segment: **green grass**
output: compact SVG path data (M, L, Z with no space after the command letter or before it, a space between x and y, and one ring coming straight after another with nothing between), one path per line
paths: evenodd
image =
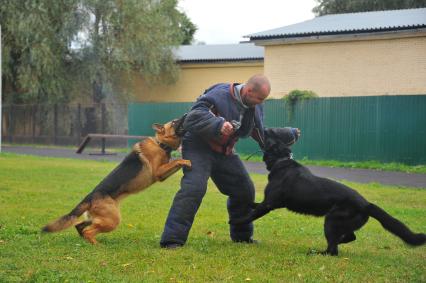
M122 223L114 232L98 235L99 245L93 246L83 241L73 229L54 234L43 235L38 232L44 224L70 211L116 164L109 162L103 162L23 156L3 153L0 157L0 282L213 282L426 282L426 247L411 248L383 229L377 221L372 220L357 233L358 241L340 247L340 257L307 256L306 252L311 248L319 250L325 248L321 218L303 216L283 210L274 211L256 222L255 238L262 242L257 245L234 244L229 241L225 198L211 183L195 220L187 246L178 250L163 250L159 248L159 241L167 213L174 195L178 189L181 174L179 173L162 183L157 183L145 192L129 197L122 202ZM376 184L364 184L346 183L362 193L366 197L409 225L413 230L426 232L426 190L383 186ZM262 191L266 181L266 175L252 175L257 189L257 199L263 199Z
M328 167L349 168L370 169L386 171L394 171L410 173L426 174L426 164L410 165L394 162L385 163L373 160L369 161L348 161L326 160L312 160L305 158L301 159L295 158L304 165L312 165ZM5 146L26 146L38 148L57 148L76 149L76 146L62 146L48 145L26 144L7 144L6 142ZM249 157L248 161L262 162L262 156L258 154L250 155L252 154L240 154L241 159L245 160ZM126 147L109 147L107 146L105 151L115 153L127 153L130 149ZM100 150L100 147L95 146L87 146L85 150ZM172 157L181 157L180 153L176 151L172 151Z

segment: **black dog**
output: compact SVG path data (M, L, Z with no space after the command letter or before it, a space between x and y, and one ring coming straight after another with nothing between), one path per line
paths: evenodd
M422 233L415 234L401 222L391 216L379 207L369 202L356 191L340 183L313 175L308 169L292 159L292 155L286 140L288 136L288 128L270 128L265 131L265 146L263 159L270 172L263 202L258 204L252 204L255 208L248 217L235 220L230 223L235 224L241 224L248 223L263 216L272 210L285 207L290 210L298 213L319 216L325 216L324 231L328 245L326 250L320 254L338 255L338 244L353 242L356 238L354 232L362 227L368 220L369 216L378 220L384 228L400 238L409 245L418 246L425 244L426 240L426 235Z

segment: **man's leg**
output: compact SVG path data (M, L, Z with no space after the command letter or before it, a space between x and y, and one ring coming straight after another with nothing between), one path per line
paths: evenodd
M206 192L208 179L210 175L212 157L210 152L204 148L198 147L192 143L185 142L183 146L183 158L191 161L192 165L192 169L183 168L184 175L181 180L181 188L176 194L167 218L160 243L163 248L171 245L184 245L186 241L197 211Z
M229 196L227 203L227 206L230 220L237 219L247 216L251 211L252 209L250 205L254 200L255 192L254 186L243 164L237 155L223 156L218 163L217 161L212 169L212 178L216 185L222 193ZM253 230L253 223L238 225L230 225L230 235L232 240L238 242L249 242L252 240Z

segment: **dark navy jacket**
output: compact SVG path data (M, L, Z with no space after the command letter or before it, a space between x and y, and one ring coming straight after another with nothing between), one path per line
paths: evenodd
M244 136L251 135L259 144L263 149L263 134L264 130L263 121L263 105L260 104L246 110L242 121L240 121L240 114L233 91L235 84L220 83L213 86L206 90L197 100L191 109L186 118L184 123L184 127L187 132L184 139L192 139L203 140L208 143L213 150L227 155L232 153L234 145L240 136ZM241 122L241 126L237 132L231 136L225 136L221 135L220 131L225 121L231 122L233 120ZM250 127L254 120L254 128Z

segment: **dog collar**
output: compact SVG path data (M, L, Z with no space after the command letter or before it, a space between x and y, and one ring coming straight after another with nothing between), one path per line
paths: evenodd
M170 155L173 150L173 148L166 144L162 143L158 140L156 138L154 139L156 142L160 147L162 149L166 152L166 154Z
M280 161L293 160L293 153L290 153L290 155L285 157L280 158L276 161L279 162Z

